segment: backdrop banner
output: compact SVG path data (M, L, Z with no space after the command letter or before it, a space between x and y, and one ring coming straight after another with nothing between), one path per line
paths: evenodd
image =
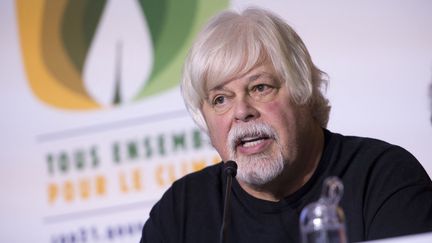
M212 147L206 134L199 130L187 113L180 95L179 84L183 62L195 36L209 18L222 9L243 9L250 6L262 6L277 13L291 25L303 39L316 65L329 75L328 96L332 105L328 129L338 133L378 138L405 148L415 155L432 176L432 131L431 118L432 94L432 2L425 0L404 1L396 0L350 2L335 0L322 2L221 0L217 1L195 0L184 1L88 0L79 1L23 0L2 0L0 4L0 110L3 114L0 120L0 242L138 242L150 209L175 180L186 174L219 162L220 158Z

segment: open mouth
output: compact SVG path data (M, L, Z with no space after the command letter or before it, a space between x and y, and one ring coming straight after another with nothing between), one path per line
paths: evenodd
M271 148L277 139L276 134L270 126L266 124L262 123L253 123L235 127L229 132L228 139L228 143L229 149L233 156L242 155L248 156L257 154L262 153L266 151Z
M256 136L252 137L245 137L238 140L237 146L241 146L246 148L248 147L252 147L257 145L261 143L270 138L269 136Z

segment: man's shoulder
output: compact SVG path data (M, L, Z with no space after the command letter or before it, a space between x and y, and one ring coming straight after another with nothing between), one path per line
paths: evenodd
M155 206L153 210L158 210L158 208L169 209L177 208L175 209L185 210L182 207L182 202L188 202L189 205L191 201L202 200L207 197L202 196L204 195L217 195L217 191L219 190L221 183L220 176L221 172L222 162L217 164L208 166L203 169L186 175L179 179L174 182L162 196L161 198Z
M329 137L330 165L328 170L341 178L344 184L344 194L340 203L346 213L348 229L351 240L358 241L395 236L400 234L417 233L425 231L431 225L429 213L432 183L428 175L419 162L410 152L400 146L378 139L368 137L350 136L327 132Z
M356 173L360 173L365 172L369 176L373 174L380 178L384 178L387 174L391 177L398 176L402 178L412 175L416 175L427 180L429 179L427 174L418 160L408 151L402 147L382 140L373 138L348 135L343 135L335 133L331 133L331 138L330 153L333 159L343 164L344 169L349 168Z
M375 138L365 136L349 135L345 135L338 133L327 131L327 132L331 138L331 140L334 140L344 145L358 147L368 149L366 148L373 147L383 149L388 149L389 147L396 146L388 142Z
M343 135L338 133L328 132L329 136L329 145L332 150L338 151L342 153L355 153L361 156L374 157L380 157L384 155L390 155L401 156L406 159L410 159L416 160L412 154L401 146L390 143L376 138L351 135Z
M223 162L221 162L216 164L208 166L198 171L193 172L188 174L177 180L171 185L171 190L176 191L182 191L186 190L190 191L193 190L197 192L209 190L213 187L217 188L221 183L221 174L222 170Z
M372 172L377 173L385 173L387 170L404 174L409 173L419 174L426 178L428 177L424 169L418 160L408 151L402 147L382 140L373 138L348 135L340 135L342 134L328 132L328 144L326 148L326 155L331 164L337 169L343 171L353 171L356 173L360 173L364 172L368 174Z

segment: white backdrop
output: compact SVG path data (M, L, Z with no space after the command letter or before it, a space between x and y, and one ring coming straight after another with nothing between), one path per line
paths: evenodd
M87 242L137 242L140 236L139 230L146 218L150 208L174 179L205 164L210 164L217 160L216 154L205 141L196 147L197 130L186 113L177 87L144 100L119 107L90 111L73 111L55 108L42 102L32 93L23 63L14 2L10 0L0 0L0 110L2 114L0 121L0 242L72 242L72 236L78 243L85 233ZM237 1L230 2L230 8L241 9L251 5L263 6L278 13L294 27L305 42L317 66L329 74L328 97L333 105L328 128L335 132L378 138L402 146L414 154L432 176L432 151L431 99L428 94L432 81L432 2L427 0L345 1L341 0L319 1ZM85 157L85 165L78 169L70 165L68 169L61 168L61 157L63 153L73 160L77 153ZM182 138L185 149L173 146L175 136ZM137 145L138 158L131 157L131 145ZM94 166L92 158L100 163Z

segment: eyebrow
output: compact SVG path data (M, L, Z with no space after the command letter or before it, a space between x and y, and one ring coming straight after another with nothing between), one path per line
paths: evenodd
M251 82L255 81L261 77L263 76L267 76L272 77L272 75L268 73L264 72L259 72L261 73L254 74L249 77L248 76L248 81ZM207 92L209 92L217 90L221 90L225 89L223 88L227 83L231 82L231 80L227 80L227 81L221 83L209 89L207 89Z
M207 89L207 92L209 92L217 90L223 90L223 88L226 84L230 82L230 80L223 82L209 89Z

